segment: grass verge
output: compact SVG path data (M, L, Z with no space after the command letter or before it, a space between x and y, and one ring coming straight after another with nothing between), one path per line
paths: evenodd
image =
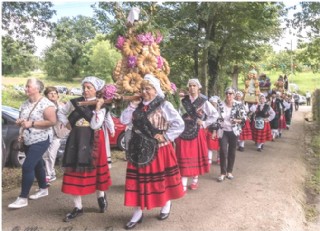
M320 214L319 208L318 206L320 194L320 135L319 128L320 130L320 125L315 122L312 122L307 124L306 130L307 134L306 134L308 138L306 144L307 150L305 158L308 170L309 173L305 182L306 202L304 206L305 213L305 217L308 222L312 222L317 220Z

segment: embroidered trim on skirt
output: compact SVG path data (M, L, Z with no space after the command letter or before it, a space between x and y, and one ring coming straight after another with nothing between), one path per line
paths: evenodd
M128 162L127 167L125 187L125 195L124 206L138 206L142 208L151 209L157 207L163 207L168 200L177 199L184 196L183 187L181 181L181 177L177 163L175 152L171 143L167 144L169 145L159 147L157 157L149 165L138 168Z
M95 148L93 150L96 154L97 158L95 161L96 168L90 171L80 172L65 172L63 177L62 192L67 194L78 195L86 195L94 193L97 190L106 191L112 183L109 169L107 161L107 155L105 147L105 140L103 130L94 131L98 133L98 138L94 140L94 144Z
M272 139L272 134L270 124L269 122L265 121L264 125L264 129L259 130L254 128L253 126L252 130L253 140L254 141L258 143L265 143L267 141L271 141Z
M252 132L250 122L250 120L246 120L245 122L245 126L242 128L242 132L240 133L239 140L243 141L244 140L252 140Z
M287 125L286 127L286 121L285 116L286 115L282 114L279 119L279 129L286 129Z
M186 177L190 177L195 176L202 175L210 171L210 166L208 163L208 150L207 143L206 134L204 129L200 129L198 135L195 139L191 140L186 140L179 138L176 139L176 151L177 155L178 163L180 170L181 176Z

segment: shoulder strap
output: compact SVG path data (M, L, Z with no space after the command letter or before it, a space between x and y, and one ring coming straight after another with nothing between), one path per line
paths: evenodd
M41 97L36 103L30 112L28 116L27 120L29 120L32 113L38 104L42 99L44 97ZM21 134L19 135L22 135L25 128L21 128L23 129L20 129L19 133Z

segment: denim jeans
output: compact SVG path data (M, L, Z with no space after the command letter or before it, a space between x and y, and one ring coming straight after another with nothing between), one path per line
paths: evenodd
M33 183L34 179L34 177L36 177L40 189L41 187L42 189L47 188L46 181L46 175L44 167L44 162L42 158L43 154L45 153L48 148L50 143L49 138L45 141L39 142L31 145L27 147L25 152L26 156L25 160L22 166L22 177L21 192L20 197L25 198L27 198Z

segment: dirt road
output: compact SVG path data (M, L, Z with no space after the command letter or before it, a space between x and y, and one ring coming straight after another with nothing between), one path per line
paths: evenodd
M158 221L156 217L160 210L144 211L144 221L136 226L135 230L269 230L311 230L305 221L303 209L304 195L303 183L306 172L306 168L303 161L304 147L302 141L304 137L304 113L310 111L310 107L302 106L299 111L294 113L291 129L284 131L282 138L266 144L262 152L257 152L253 142L246 142L245 152L237 152L234 174L235 178L219 183L215 180L219 173L219 167L213 163L210 173L199 178L199 189L195 191L188 190L184 198L173 201L170 217L164 221ZM18 210L9 210L6 206L13 201L19 193L19 188L2 194L2 230L29 231L54 230L58 231L69 230L123 230L124 224L131 218L132 210L123 204L125 170L126 162L118 160L113 164L112 173L113 186L108 192L109 207L107 212L103 214L99 213L95 194L83 197L84 215L78 219L68 223L62 222L63 216L74 207L70 197L60 192L61 178L54 182L49 191L49 196L35 201L29 200L29 206ZM36 186L31 189L35 190Z

